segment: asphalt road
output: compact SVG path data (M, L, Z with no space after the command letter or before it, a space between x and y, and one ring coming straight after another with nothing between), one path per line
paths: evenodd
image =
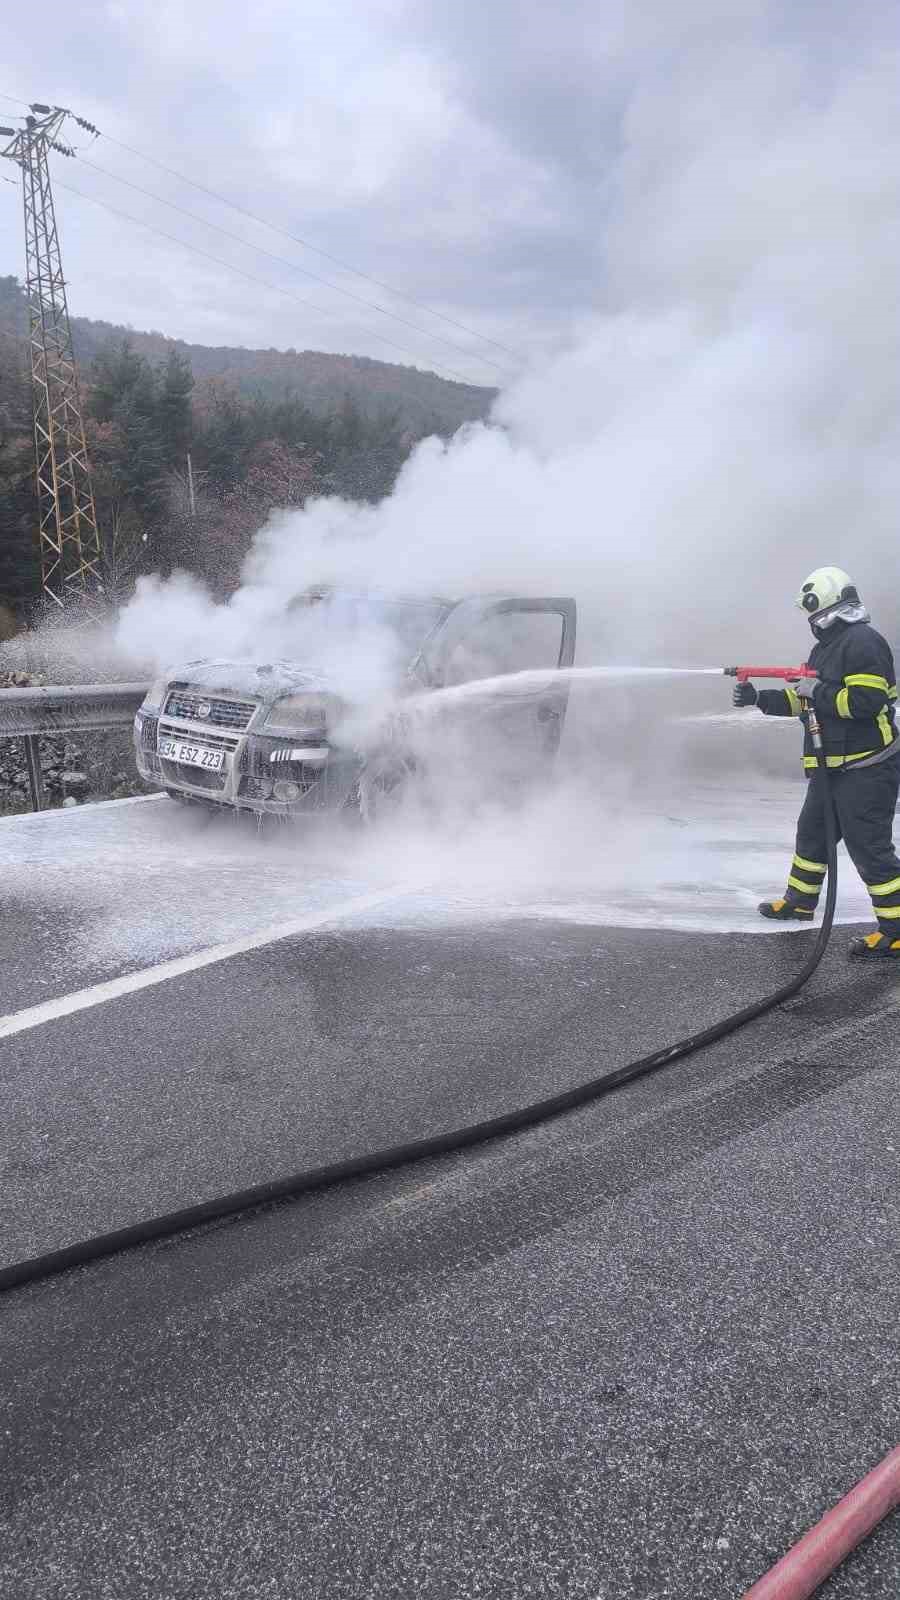
M0 1592L14 1600L456 1597L588 1597L592 1600L734 1600L796 1537L900 1438L900 1288L897 1277L900 974L846 965L843 932L804 995L740 1035L588 1109L507 1141L175 1239L6 1296L0 1303ZM7 1260L278 1173L470 1120L585 1078L680 1036L772 987L800 965L808 936L608 926L563 915L412 914L387 894L380 913L331 922L0 1040L2 1258ZM14 936L6 903L0 1013L21 1009L172 953L123 934L120 950L75 936L99 900L69 901L58 919L18 876ZM823 1591L832 1600L895 1600L900 1586L900 1527L895 1516ZM373 884L318 875L307 900L317 913ZM202 918L171 933L172 951L201 948ZM136 926L145 914L136 892L126 908Z

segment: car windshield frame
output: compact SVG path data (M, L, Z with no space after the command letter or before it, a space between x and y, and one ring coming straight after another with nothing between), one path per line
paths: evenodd
M434 596L405 596L368 590L321 589L309 591L294 598L288 606L288 615L321 605L333 612L336 625L346 627L349 634L368 626L385 626L401 641L410 666L418 659L428 641L453 609L453 602Z

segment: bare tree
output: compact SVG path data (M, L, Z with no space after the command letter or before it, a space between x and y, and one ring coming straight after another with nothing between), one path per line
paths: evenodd
M119 605L131 594L136 576L144 558L148 537L134 514L115 500L110 506L108 515L100 526L100 561L104 592L109 603L114 607Z

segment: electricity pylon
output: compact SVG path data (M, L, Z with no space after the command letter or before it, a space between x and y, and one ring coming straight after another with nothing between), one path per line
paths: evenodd
M57 138L68 114L66 110L34 103L22 129L0 128L0 136L12 136L0 154L16 162L22 173L26 252L26 275L43 597L62 609L69 599L101 590L99 536L49 171L49 151L74 156L74 151ZM91 125L76 117L77 123L96 133Z

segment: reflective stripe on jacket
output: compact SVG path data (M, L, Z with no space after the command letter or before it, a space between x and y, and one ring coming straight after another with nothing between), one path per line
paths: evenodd
M894 711L897 689L892 651L882 636L868 622L847 623L836 621L825 639L816 643L808 659L819 680L813 692L813 702L820 725L828 767L844 767L884 750L896 737ZM757 703L765 715L798 716L801 710L800 697L789 687L784 689L760 691ZM804 740L804 766L810 770L817 764L808 730Z

